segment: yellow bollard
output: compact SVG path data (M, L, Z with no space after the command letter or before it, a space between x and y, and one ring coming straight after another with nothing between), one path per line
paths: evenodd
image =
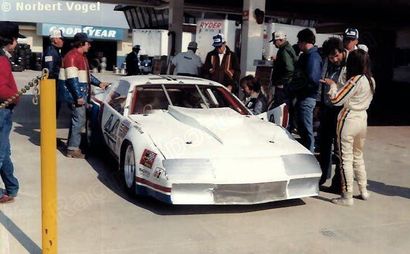
M42 79L40 85L41 91L40 114L41 147L41 175L42 219L42 254L57 254L57 181L56 158L56 81L49 79Z

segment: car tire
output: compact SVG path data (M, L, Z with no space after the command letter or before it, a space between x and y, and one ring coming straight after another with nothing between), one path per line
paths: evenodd
M135 180L137 167L134 150L132 145L128 144L125 149L124 151L124 155L122 165L122 170L123 176L124 186L128 194L132 196L136 196L136 184Z

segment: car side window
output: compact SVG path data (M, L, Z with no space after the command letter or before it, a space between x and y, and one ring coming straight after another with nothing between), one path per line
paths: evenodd
M158 86L152 86L146 87L138 87L136 93L137 98L136 99L136 103L134 109L131 111L137 114L146 114L153 110L167 109L169 105L168 101L162 87Z
M110 93L107 98L108 98L107 103L115 110L121 114L123 114L126 101L130 85L127 81L122 80L112 88L112 90Z

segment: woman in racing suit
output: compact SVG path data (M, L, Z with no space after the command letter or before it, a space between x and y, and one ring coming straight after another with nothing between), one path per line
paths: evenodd
M365 141L367 129L367 110L372 100L375 89L375 82L371 75L369 55L361 48L350 53L347 62L347 70L346 77L348 81L339 91L335 82L330 79L326 79L321 81L331 86L329 93L331 100L333 104L339 106L344 105L338 116L337 129L338 140L340 149L342 184L342 197L331 200L334 204L349 206L353 205L353 186L354 174L357 180L362 200L366 200L370 197L367 191L367 178L363 156L363 149Z

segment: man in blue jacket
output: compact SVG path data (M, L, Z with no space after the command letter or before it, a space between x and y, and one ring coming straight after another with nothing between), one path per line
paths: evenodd
M296 114L298 126L298 131L300 135L302 144L312 152L314 152L313 116L313 113L316 103L322 70L322 60L317 48L315 45L315 34L308 28L302 30L297 34L298 42L298 46L302 53L296 65L294 76L287 91L297 98L296 109Z
M49 69L49 79L53 79L57 81L59 77L60 70L62 58L61 57L60 51L64 44L64 38L61 30L55 29L50 32L50 37L51 45L47 47L45 51L43 56L42 67ZM64 87L59 87L56 81L57 88L56 86L56 112L57 116L58 116L61 105L63 99L63 95Z

